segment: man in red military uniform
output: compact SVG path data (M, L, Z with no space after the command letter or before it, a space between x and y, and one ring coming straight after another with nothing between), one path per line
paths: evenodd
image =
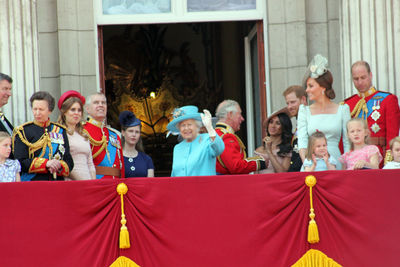
M105 95L101 93L97 93L88 97L88 102L86 106L86 110L89 116L84 128L89 138L92 150L93 159L96 169L96 175L97 179L106 178L124 178L124 164L121 141L119 136L115 130L109 127L106 127L105 122L107 111L107 104Z
M216 115L219 120L216 125L215 129L218 135L223 139L225 146L224 152L217 158L216 171L219 174L248 174L248 173L266 168L265 161L260 157L246 158L245 146L239 137L235 133L240 129L240 125L244 120L240 106L236 101L230 100L226 100L219 104L216 111Z
M390 140L399 135L400 119L400 112L398 102L398 98L394 95L390 93L376 90L372 84L372 75L369 64L364 61L357 61L352 66L352 74L353 82L359 93L352 96L346 99L345 103L349 105L352 117L366 118L371 134L368 143L376 145L380 148L382 155L385 155L386 150L390 149L389 144Z

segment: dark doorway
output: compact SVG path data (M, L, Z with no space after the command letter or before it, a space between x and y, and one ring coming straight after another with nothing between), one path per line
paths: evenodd
M166 138L166 126L171 118L170 113L176 106L195 105L200 109L209 109L214 116L216 107L223 99L233 99L239 102L244 112L246 102L244 54L243 39L257 22L221 22L166 24L136 25L123 25L103 26L99 28L99 34L103 39L100 53L104 53L104 57L99 59L103 61L104 75L101 82L108 100L108 122L113 128L120 129L118 114L124 110L131 110L143 121L142 136L146 152L153 158L156 176L169 176L171 171L173 146L178 142L174 136ZM244 122L240 135L246 143L246 126Z

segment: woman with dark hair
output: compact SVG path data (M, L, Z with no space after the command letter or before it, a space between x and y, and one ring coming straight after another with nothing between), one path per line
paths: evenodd
M291 155L292 149L291 145L292 135L292 124L290 118L286 112L286 108L273 114L267 119L266 124L266 130L267 134L263 141L263 146L257 148L255 154L262 156L265 160L267 168L257 173L272 173L287 172L290 166Z
M130 111L124 111L119 114L119 119L121 126L122 142L124 163L125 169L125 178L134 177L154 177L154 166L151 157L144 153L141 137L141 121Z
M60 98L58 102L58 107L60 110L60 115L57 122L65 126L67 130L71 155L74 161L74 168L70 173L69 177L65 177L65 180L85 180L96 179L96 170L93 161L92 154L88 137L84 132L82 119L83 111L83 106L85 103L85 99L78 91L71 90L64 93Z
M14 129L13 138L13 150L15 159L18 159L21 165L21 181L50 180L64 180L64 176L69 176L70 172L73 168L74 164L70 153L67 132L64 126L51 122L49 117L53 110L55 105L55 100L48 92L40 91L35 93L31 96L30 101L34 120L21 125Z
M350 117L350 111L347 104L337 104L332 101L335 97L335 93L332 87L333 79L331 72L327 68L328 60L320 55L316 55L309 65L305 78L306 86L306 91L309 100L314 102L308 106L301 105L299 109L298 120L298 145L300 156L304 163L309 137L313 133L317 131L323 132L326 136L328 147L328 153L337 160L341 154L339 147L339 142L342 136L344 151L347 152L350 147L347 136L346 124ZM341 169L340 163L338 163L337 169Z

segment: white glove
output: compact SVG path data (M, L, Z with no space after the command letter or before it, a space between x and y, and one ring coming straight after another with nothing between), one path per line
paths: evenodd
M212 117L209 111L205 109L202 111L205 112L200 114L202 121L202 122L208 133L210 137L215 137L216 135L216 133L212 125Z

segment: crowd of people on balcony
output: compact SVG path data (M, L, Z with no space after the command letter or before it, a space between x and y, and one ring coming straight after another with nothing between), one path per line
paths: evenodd
M174 148L171 176L203 176L254 173L258 174L303 171L378 169L400 168L400 114L398 98L390 93L377 90L372 83L372 74L369 64L364 61L356 61L351 68L354 86L359 92L338 104L334 102L333 76L329 70L327 59L317 54L309 65L302 85L294 85L287 88L283 93L287 106L272 114L266 120L263 127L265 131L261 146L256 149L253 157L247 157L245 146L237 134L244 119L239 103L233 100L223 100L216 109L217 124L213 125L211 113L207 110L199 112L197 107L191 105L175 108L167 128L171 133L180 135L181 140ZM154 165L151 158L144 152L141 136L141 121L130 111L121 112L119 118L121 126L120 132L106 125L107 101L104 94L96 93L86 98L76 91L71 90L64 93L57 102L60 113L57 123L49 121L55 106L55 99L46 91L35 92L30 99L30 105L34 120L15 127L0 112L0 182L47 180L82 180L107 178L154 177ZM0 107L6 105L11 94L13 79L7 75L0 72ZM89 116L83 121L84 108Z

